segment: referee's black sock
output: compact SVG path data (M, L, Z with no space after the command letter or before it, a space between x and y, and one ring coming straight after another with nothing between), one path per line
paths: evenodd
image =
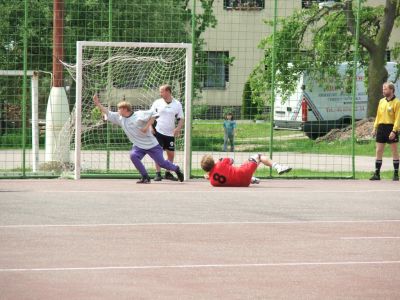
M375 163L375 174L379 175L380 174L380 170L382 165L382 160L376 160Z
M398 174L399 168L399 160L393 160L394 172L396 174Z

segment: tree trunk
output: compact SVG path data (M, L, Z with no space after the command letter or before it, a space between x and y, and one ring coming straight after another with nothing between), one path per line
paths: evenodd
M367 91L368 95L368 102L367 117L375 117L376 115L378 104L379 104L379 100L383 97L382 92L382 87L383 83L387 81L388 77L388 73L385 67L384 55L378 55L377 56L375 52L373 56L371 53L368 69L368 87Z

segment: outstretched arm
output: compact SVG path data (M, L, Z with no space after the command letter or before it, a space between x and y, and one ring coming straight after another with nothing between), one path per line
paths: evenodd
M97 94L96 93L93 97L94 104L100 109L103 115L107 115L109 111L107 108L102 105L99 98Z
M150 127L154 124L155 118L156 117L151 117L148 121L146 125L142 128L141 129L142 132L145 133L148 131L149 127Z

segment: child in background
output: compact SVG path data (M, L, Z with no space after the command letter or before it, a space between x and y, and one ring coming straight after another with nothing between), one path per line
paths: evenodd
M234 138L236 126L236 122L233 117L233 114L231 113L227 113L225 117L224 124L223 123L224 131L224 144L223 151L225 152L227 151L227 147L228 141L229 139L230 145L230 149L232 153L234 150Z

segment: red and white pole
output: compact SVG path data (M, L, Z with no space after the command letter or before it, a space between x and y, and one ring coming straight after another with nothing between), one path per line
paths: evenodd
M64 125L68 122L70 114L68 101L63 82L63 66L60 61L62 61L64 52L63 50L64 12L64 5L63 0L53 0L53 82L48 101L46 115L46 140L45 161L69 162L70 160L69 150L70 146L70 134L69 130L63 130Z

